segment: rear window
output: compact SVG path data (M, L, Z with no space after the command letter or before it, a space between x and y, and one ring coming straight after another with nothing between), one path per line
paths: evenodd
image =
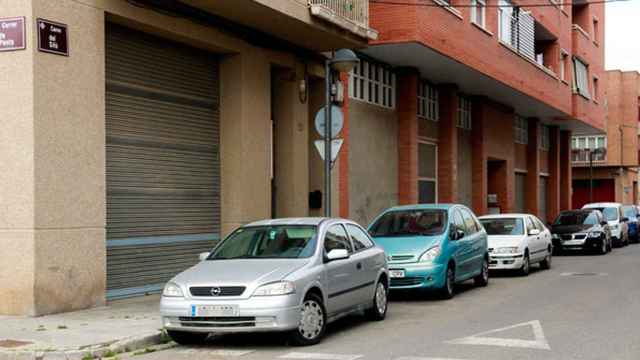
M593 209L600 210L603 214L604 218L608 221L613 221L618 220L619 216L619 212L617 207L606 207L602 208L595 208Z
M480 219L481 223L485 229L488 235L524 235L524 229L523 222L521 218L494 218L492 219Z
M382 237L403 236L422 235L429 236L438 235L444 233L447 225L447 214L446 210L430 209L422 210L407 210L393 211L383 214L370 228L370 232L373 237Z

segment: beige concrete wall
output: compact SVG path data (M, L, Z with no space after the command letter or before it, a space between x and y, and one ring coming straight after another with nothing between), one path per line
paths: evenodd
M0 197L0 292L0 314L32 314L35 302L33 289L34 259L34 166L33 79L34 37L32 24L33 18L33 10L30 1L12 0L0 0L0 17L26 16L26 28L27 50L0 53L0 83L5 85L0 87L0 106L2 119L0 123Z
M471 140L472 132L460 129L458 131L458 159L457 163L458 169L458 202L467 205L468 207L472 207L472 146Z
M349 104L349 130L350 138L349 161L349 194L350 214L351 218L364 226L368 225L381 211L398 203L398 145L397 128L398 124L397 115L395 111L357 101L351 100Z

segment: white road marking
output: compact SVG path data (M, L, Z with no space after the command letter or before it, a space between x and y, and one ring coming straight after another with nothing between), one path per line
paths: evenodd
M444 358L424 357L416 357L411 356L407 357L400 357L393 360L463 360L461 359L448 358Z
M363 357L363 355L345 354L308 353L296 352L292 352L281 356L278 358L285 359L294 359L317 360L354 360Z
M179 353L187 355L200 354L207 354L213 356L240 357L254 352L256 350L241 350L221 349L213 350L205 348L199 348L197 349L187 349L178 351Z
M450 344L475 345L482 345L508 347L515 347L536 349L545 350L551 350L551 349L544 335L541 324L538 320L522 323L506 327L489 331L458 339L447 341ZM512 339L506 338L488 337L484 335L487 335L524 326L531 326L535 340Z
M576 277L583 276L605 276L609 275L606 273L590 273L572 272L564 272L559 275L561 276L578 276Z

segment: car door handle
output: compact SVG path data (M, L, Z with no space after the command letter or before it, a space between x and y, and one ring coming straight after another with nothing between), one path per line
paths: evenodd
M362 268L362 263L357 263L356 268L359 270L363 269Z

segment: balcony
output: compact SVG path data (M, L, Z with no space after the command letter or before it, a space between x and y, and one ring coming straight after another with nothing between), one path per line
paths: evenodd
M376 40L378 36L378 32L369 27L369 0L308 0L310 8L311 14L334 24L344 29L348 30L368 39Z
M603 130L605 129L605 115L603 106L577 93L573 93L572 98L572 114L573 118L578 119L583 122L587 123L596 129Z
M573 46L572 51L575 56L577 56L587 63L590 63L593 58L595 46L592 42L588 33L577 24L573 24L572 29L572 44Z

